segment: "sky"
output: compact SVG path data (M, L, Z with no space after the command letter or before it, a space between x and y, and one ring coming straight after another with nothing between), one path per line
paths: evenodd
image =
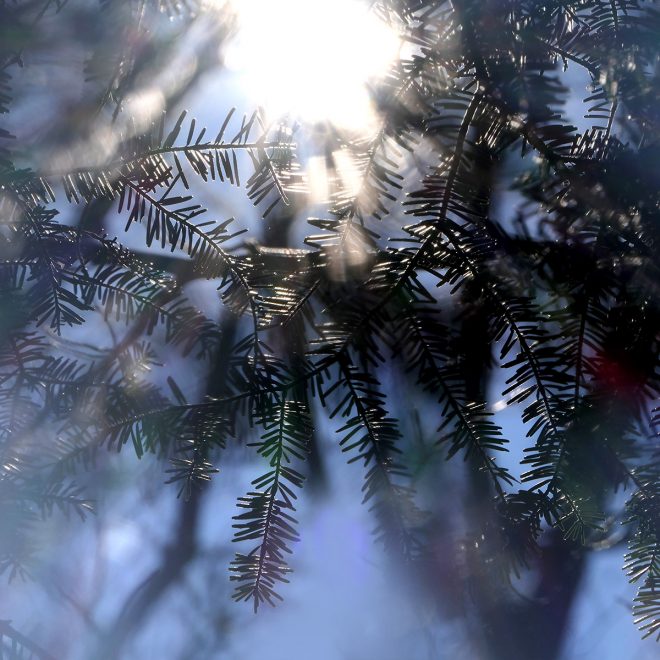
M414 587L395 569L372 537L373 522L365 506L359 506L363 476L359 465L348 465L336 444L333 428L322 429L330 479L328 491L323 497L303 497L299 512L302 541L295 547L293 580L283 591L286 601L274 610L266 608L255 617L250 607L229 602L231 586L225 576L233 549L229 519L236 511L235 498L247 490L257 468L245 452L238 450L223 463L205 506L202 545L217 567L212 573L186 575L185 593L225 600L231 612L221 647L213 657L223 660L264 657L274 660L398 660L402 658L465 658L466 639L461 628L434 616L429 595ZM183 101L201 125L216 127L232 105L247 113L260 104L268 117L289 114L294 120L312 123L330 119L344 127L367 135L378 125L364 83L384 73L401 46L397 38L353 0L318 3L300 0L235 0L243 32L222 52L227 70L204 77L192 95ZM124 453L112 467L114 497L101 502L103 522L90 531L76 525L73 541L51 528L52 543L61 555L44 565L44 573L66 574L67 559L75 558L81 584L71 584L72 592L84 595L101 579L103 589L95 614L100 625L112 619L128 593L158 564L160 546L166 541L176 502L174 489L166 490L173 500L162 499L159 489L139 515L134 504L150 493L143 481L156 475ZM654 647L641 642L626 608L634 591L620 569L621 557L618 551L595 554L575 607L564 660L651 659ZM168 657L185 639L189 619L176 613L187 601L174 594L164 601L162 618L154 617L127 652L130 657ZM245 226L256 229L260 221L257 211L247 204L240 191L223 189L209 193L209 208L225 217L237 215ZM36 602L46 604L47 598L22 585L0 600L0 617L18 602L27 610ZM568 79L577 90L568 110L580 122L583 80L569 69ZM515 411L503 409L498 415L508 435L522 433ZM117 219L107 228L128 244L142 245L141 235L123 236L123 219ZM199 286L199 305L213 308L214 288ZM183 387L193 388L200 375L193 371L182 375ZM216 592L209 595L205 576L214 575ZM95 571L99 560L103 565L101 578ZM131 477L122 482L119 475L126 473ZM72 607L71 620L78 620ZM79 620L73 629L83 629Z

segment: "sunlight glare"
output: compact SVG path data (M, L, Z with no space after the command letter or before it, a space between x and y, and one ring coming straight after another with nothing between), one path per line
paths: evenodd
M224 51L225 66L243 76L248 92L270 113L277 115L290 114L311 122L329 120L338 126L359 131L368 131L373 124L375 116L365 83L384 74L397 53L399 40L395 33L368 9L366 3L359 0L335 0L331 2L315 2L311 0L235 0L232 4L238 23L238 33Z

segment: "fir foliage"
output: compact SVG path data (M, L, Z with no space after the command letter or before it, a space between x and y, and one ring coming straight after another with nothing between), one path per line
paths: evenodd
M364 471L364 501L376 516L376 538L413 565L428 559L432 517L424 514L409 461L408 420L390 415L393 378L411 388L434 424L435 451L450 459L458 454L484 483L489 519L469 533L486 538L483 553L509 577L528 567L552 527L585 549L602 537L610 519L629 528L625 572L639 587L632 612L644 635L660 639L660 501L658 489L658 401L660 123L658 119L660 14L655 3L638 0L471 1L378 0L371 9L398 31L406 47L373 95L382 123L370 138L328 130L329 197L310 225L304 248L263 245L240 219L213 216L200 199L205 185L235 186L270 220L300 203L307 195L291 126L266 124L260 112L237 119L232 109L209 131L185 113L152 117L147 125L128 116L127 98L154 65L138 55L134 30L158 52L157 13L175 16L179 26L196 19L197 2L101 2L105 32L116 26L120 48L109 49L107 38L88 50L85 71L98 119L113 136L112 154L95 154L63 171L49 171L0 125L0 508L7 533L0 540L0 571L11 579L30 571L33 526L56 510L85 516L91 507L77 478L95 464L103 447L169 459L165 478L187 498L214 477L225 446L252 437L263 471L237 505L235 541L254 546L237 553L230 568L235 600L274 604L296 561L289 557L299 536L294 506L304 487L311 436L339 418L338 447ZM234 318L242 335L226 356L227 374L218 393L188 402L175 379L158 371L164 355L177 353L202 371L218 356L223 338L221 324L196 309L184 285L194 277L214 281L226 316ZM66 15L70 2L1 2L0 17L28 27L23 44L0 40L0 114L12 117L13 89L43 19ZM138 251L86 224L60 221L66 203L80 210L103 202L115 206ZM564 70L589 78L583 130L571 124ZM86 345L74 330L85 325L111 328L118 340L109 348ZM510 438L497 420L501 404L518 412L527 435ZM499 210L496 198L502 190L516 193L515 214ZM519 466L502 457L512 445L525 451ZM360 185L348 185L341 169L350 161ZM57 432L47 446L37 438L46 423ZM624 508L615 508L620 487L628 494ZM502 392L493 392L489 382L507 381ZM2 623L0 645L14 629Z

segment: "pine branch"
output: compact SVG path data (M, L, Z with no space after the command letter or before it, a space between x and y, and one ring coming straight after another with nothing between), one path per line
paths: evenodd
M482 469L489 474L500 500L504 500L503 484L510 487L515 480L506 468L497 465L489 451L506 451L505 445L508 441L502 436L501 429L489 420L493 414L487 410L485 402L475 402L467 400L460 384L460 376L448 353L450 345L445 328L433 319L435 309L428 309L415 301L407 304L405 313L400 315L399 326L395 332L396 346L404 346L404 357L410 369L418 371L418 381L426 390L439 397L438 403L443 406L442 415L443 419L438 431L441 435L439 442L450 444L447 459L464 449L466 459L471 453L475 453Z
M257 489L238 499L238 504L245 512L234 516L236 532L234 540L238 542L258 540L258 545L248 554L237 553L231 567L231 580L239 582L232 597L237 601L252 600L255 613L261 603L266 602L274 606L274 599L282 599L276 590L276 582L288 582L286 576L291 570L286 562L284 553L291 553L290 544L300 540L294 526L297 521L289 512L295 512L294 500L298 497L292 488L302 488L304 476L289 466L293 459L304 460L312 427L306 407L301 403L287 399L284 393L278 407L261 421L265 431L260 441L251 445L258 447L259 454L269 461L270 470L251 483Z
M340 379L324 392L325 400L340 386L345 390L339 403L330 414L331 418L340 413L346 422L337 432L343 435L340 445L343 452L353 453L348 462L362 461L366 471L363 489L363 504L372 501L371 508L379 521L375 531L376 537L383 542L388 550L401 555L407 560L413 560L419 551L419 541L412 532L411 520L416 512L414 500L414 491L410 486L397 483L394 478L410 479L404 464L395 461L395 455L401 453L396 444L400 437L395 420L387 416L384 406L384 396L377 390L378 381L371 375L358 371L350 362L348 355L345 351L339 359Z
M660 599L658 595L660 587L660 531L658 523L660 519L660 481L656 464L651 464L632 471L638 488L627 503L626 508L629 516L626 522L636 526L635 531L629 542L629 551L626 555L624 569L632 583L642 581L634 600L633 613L635 620L645 637L656 635L656 641L660 640Z

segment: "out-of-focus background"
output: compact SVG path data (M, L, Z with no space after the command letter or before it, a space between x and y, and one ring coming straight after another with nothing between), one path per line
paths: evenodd
M219 473L189 501L177 497L177 485L165 484L167 464L148 454L139 461L128 445L121 453L101 451L79 479L96 510L83 521L56 514L37 524L31 576L17 576L0 588L0 617L57 659L119 658L328 660L489 658L480 630L490 624L485 614L469 607L472 581L464 556L465 513L460 505L470 487L462 461L447 462L430 448L436 420L430 400L418 400L394 380L388 384L393 415L401 419L415 462L415 481L436 521L434 574L421 579L390 559L373 539L371 513L361 504L363 476L359 464L348 464L337 445L336 426L324 421L317 426L318 457L298 507L301 541L294 546L292 583L283 587L284 603L253 613L250 605L232 603L228 567L233 555L231 516L237 514L236 501L259 471L252 448L231 441L218 462ZM242 116L258 109L265 124L283 122L292 130L308 189L265 219L241 186L193 183L193 192L217 219L234 217L249 236L265 245L301 247L308 228L306 218L324 206L327 139L334 129L367 138L379 129L379 115L371 91L403 48L394 32L360 0L239 0L207 3L101 2L92 1L0 3L0 43L15 59L2 63L12 79L12 111L2 118L16 165L54 173L110 160L119 135L138 134L165 111L170 125L184 109L213 134L234 106L230 129L238 130ZM576 575L557 657L563 660L656 658L654 644L642 642L629 616L634 590L621 570L620 544L589 555ZM124 232L126 216L117 213L116 204L57 204L61 219L101 231L136 250L167 257L168 250L146 249L140 226ZM173 355L162 364L150 365L162 382L171 374L190 402L206 394L209 364ZM119 339L111 321L96 320L52 339L54 347L65 341L82 353L113 346ZM577 126L587 126L583 101L588 81L576 66L567 68L562 80L572 91L565 111ZM216 283L188 277L185 286L192 300L210 317L223 322ZM501 406L496 415L510 437L524 436L518 412ZM505 221L516 195L503 189L496 210ZM36 426L33 431L38 442L54 442L53 429ZM127 76L120 60L125 49L133 52L135 66ZM348 162L341 177L359 177ZM510 468L518 469L515 441ZM123 103L112 104L119 86ZM239 166L250 177L248 159ZM493 392L501 391L502 383L490 383ZM528 585L518 584L522 600Z

